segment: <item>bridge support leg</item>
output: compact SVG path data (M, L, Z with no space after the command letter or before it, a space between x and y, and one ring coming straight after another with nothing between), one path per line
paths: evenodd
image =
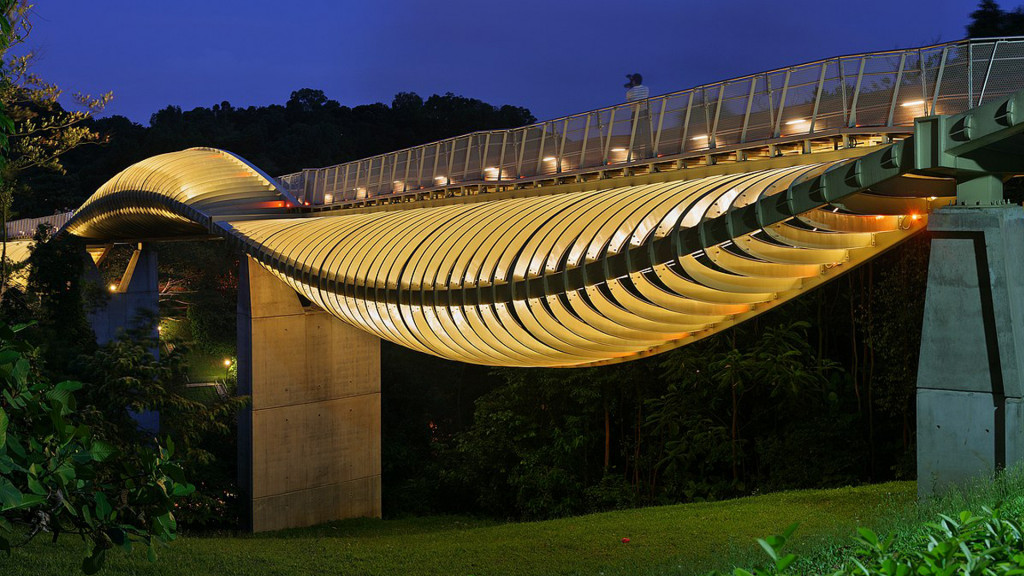
M241 265L238 305L238 393L252 395L251 407L239 416L239 481L251 499L251 528L255 532L305 526L353 517L381 517L380 402L380 340L319 310L303 308L295 291L247 256Z
M918 490L922 497L948 486L1010 466L1024 458L1024 409L1021 398L1024 385L1024 212L1019 205L990 205L983 207L949 206L930 215L929 230L933 232L917 386Z
M133 253L119 284L115 285L109 292L106 305L89 313L89 320L100 346L114 339L127 330L147 329L155 342L157 335L157 327L155 322L151 322L159 313L159 294L157 270L157 253L146 245L140 244ZM97 270L92 280L102 283ZM150 350L154 355L158 354L158 349Z
M97 343L101 346L117 338L126 331L139 330L147 332L146 336L154 343L158 342L159 293L157 265L157 253L150 247L140 243L133 253L120 282L109 291L108 298L104 306L89 312L88 320L96 336ZM159 411L131 412L140 429L157 434L160 427ZM92 280L102 285L103 282L91 259L87 265L92 268L87 274ZM159 346L155 345L149 351L155 358L159 358Z

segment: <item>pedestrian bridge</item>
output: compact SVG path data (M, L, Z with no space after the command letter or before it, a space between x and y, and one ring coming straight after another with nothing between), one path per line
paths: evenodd
M129 269L150 266L151 280L134 282L129 271L116 292L155 294L155 259L143 264L146 243L177 238L223 238L250 257L244 264L239 299L239 388L253 395L253 410L240 428L250 468L243 483L253 496L254 528L269 529L379 512L379 338L444 358L487 365L572 367L613 363L651 355L709 336L779 305L863 263L928 227L935 231L919 375L919 479L929 486L1024 459L1024 355L1015 352L1024 338L1019 302L1024 301L1024 212L1003 201L1003 182L1024 172L1024 38L1004 38L841 57L785 68L517 129L476 133L360 161L273 178L231 152L200 147L156 156L123 170L92 195L60 229L87 240L97 256L111 243L140 243ZM353 414L370 415L365 427L342 425ZM363 461L355 472L320 462ZM316 305L304 310L292 290Z
M225 237L313 303L346 322L396 344L454 360L502 366L581 366L617 362L665 351L713 334L788 300L868 260L925 228L930 211L955 201L957 177L914 152L928 136L915 135L914 117L945 116L1009 96L1024 58L1024 41L1008 39L841 57L742 78L518 129L473 134L347 164L272 179L230 152L196 149L158 156L136 164L114 177L79 209L64 230L97 243L212 234Z

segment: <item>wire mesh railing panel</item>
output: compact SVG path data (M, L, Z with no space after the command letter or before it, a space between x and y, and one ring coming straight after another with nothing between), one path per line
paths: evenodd
M513 181L526 178L543 177L658 158L713 153L714 149L761 143L777 138L812 138L824 132L851 131L872 127L911 126L915 118L929 114L953 114L1024 87L1024 37L951 42L930 47L843 56L753 75L513 129L479 132L323 169L311 169L278 178L282 186L304 202L325 203L367 199L379 195L453 185Z
M968 45L949 50L944 61L944 65L940 65L937 82L938 97L935 101L935 108L931 113L941 115L955 113L955 111L965 110L971 108L970 99L970 49Z
M995 49L995 54L990 71L987 75L987 83L983 83L983 93L979 92L980 104L988 101L1009 95L1019 89L1024 80L1024 41L1000 41Z

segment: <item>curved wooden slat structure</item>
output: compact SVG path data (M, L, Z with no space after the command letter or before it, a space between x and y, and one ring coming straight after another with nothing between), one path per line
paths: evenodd
M85 238L104 241L216 233L230 240L306 298L350 324L408 348L460 361L502 366L576 366L618 362L664 351L713 334L789 299L865 261L924 228L925 217L878 214L857 214L834 207L816 209L702 249L680 246L669 255L653 247L777 195L849 164L847 160L656 184L397 211L302 217L285 210L295 203L259 170L234 155L214 149L192 149L146 159L116 175L77 211L65 231ZM621 273L621 261L647 249L651 265ZM861 207L876 204L863 194Z

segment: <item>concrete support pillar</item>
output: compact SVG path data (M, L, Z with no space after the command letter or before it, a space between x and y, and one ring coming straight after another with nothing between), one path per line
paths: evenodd
M1024 212L1018 205L990 205L986 207L949 206L930 215L929 230L933 232L917 386L918 494L927 496L946 486L993 472L1019 462L1024 456L1022 393L1024 389L1024 251Z
M241 263L238 305L238 393L252 396L251 408L239 415L239 482L251 499L251 528L255 532L305 526L352 517L381 517L380 340L337 319L322 310L303 308L295 291L247 256Z
M127 331L144 331L153 344L158 343L159 295L157 264L157 252L145 244L138 244L119 283L113 286L104 305L88 313L88 319L100 346L116 339ZM160 428L159 411L131 412L140 429L158 434ZM94 282L103 283L98 271L90 258L88 275ZM159 358L159 346L155 345L148 350L155 358Z
M158 336L157 325L153 320L159 315L159 293L157 269L157 254L153 249L141 243L134 252L120 282L109 291L109 297L105 305L90 312L89 320L97 339L97 343L102 345L117 338L125 331L147 329L155 342ZM94 266L92 272L93 279L98 282L102 282ZM154 355L158 354L158 350L153 349Z

